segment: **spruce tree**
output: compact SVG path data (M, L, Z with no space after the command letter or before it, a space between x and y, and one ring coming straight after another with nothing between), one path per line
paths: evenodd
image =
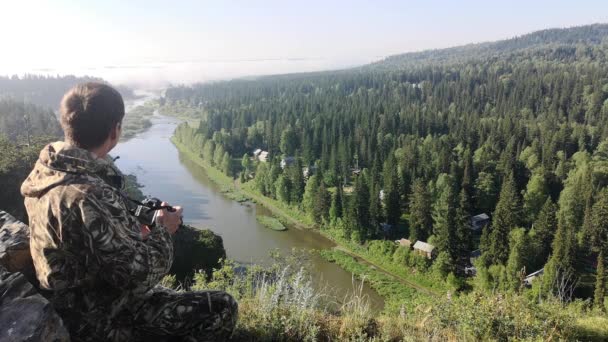
M548 196L530 232L532 238L535 246L534 251L535 257L533 258L534 262L533 267L539 268L546 263L548 257L551 252L551 247L557 227L557 222L556 215L557 207L553 202Z
M592 251L599 252L607 248L608 236L608 188L604 188L598 195L597 200L593 206L591 213L591 222L590 243Z
M304 190L305 186L303 173L302 166L299 156L296 155L296 159L294 165L289 167L289 173L292 187L291 192L291 203L301 203Z
M319 179L317 175L312 175L308 180L306 184L304 193L302 201L302 206L305 212L312 218L315 210L314 203L317 197L316 193L318 189L319 185Z
M509 283L507 287L513 290L517 290L521 288L522 278L530 271L525 269L528 262L528 254L530 251L530 245L527 233L524 228L515 228L510 233L510 250L506 268Z
M411 241L414 242L420 240L425 242L430 234L432 226L431 205L430 195L423 179L419 178L414 181L412 193L410 196L410 209L409 226L410 232L409 236Z
M441 194L432 216L433 218L434 224L433 228L435 237L435 244L440 252L445 252L448 257L448 261L450 272L455 270L455 261L457 257L456 230L456 199L454 193L454 186L450 176L446 190Z
M399 221L401 215L399 185L397 165L396 161L394 157L394 153L390 153L390 156L384 166L384 174L385 178L384 185L384 205L386 221L389 224L395 226Z
M281 174L275 183L277 199L282 202L289 204L290 198L291 185L289 179L289 178L282 174Z
M455 243L456 259L456 264L462 266L459 268L463 269L468 262L471 250L472 241L471 240L471 227L470 200L468 196L468 193L465 188L462 188L459 196L459 203L456 212L456 231L454 245Z
M248 176L251 171L251 167L252 163L248 155L246 154L244 154L241 161L241 165L243 169L243 172Z
M232 176L232 171L230 154L229 156L228 152L224 152L222 161L222 165L221 167L224 172L227 176Z
M353 192L349 202L348 200L347 219L347 224L355 231L359 232L359 236L362 241L366 240L369 236L370 231L370 199L369 188L366 181L365 173L362 173L356 178Z
M597 260L596 281L594 295L594 306L598 309L603 310L605 309L604 305L604 301L606 289L606 278L604 266L604 256L603 251L599 253Z
M574 229L562 223L564 219L558 220L558 228L552 244L552 254L544 269L544 274L542 279L543 283L543 288L558 296L560 300L569 300L572 288L576 282L577 275L575 266L577 247Z
M343 189L341 183L337 185L336 191L332 197L332 201L330 209L330 220L333 221L343 216L343 209L344 205L343 198Z
M490 251L492 257L491 264L505 264L508 258L509 252L509 234L512 229L519 225L521 221L521 207L512 172L505 180L502 187L497 206L492 219L492 225Z
M314 204L314 218L316 223L320 224L327 221L329 217L329 211L331 203L331 196L326 187L324 182L320 182L320 184L316 192L316 196Z
M370 204L369 212L370 218L370 223L371 227L375 230L383 222L382 207L382 203L380 199L380 191L381 191L379 183L372 183L374 177L370 177L370 190L369 188L370 198L369 200Z

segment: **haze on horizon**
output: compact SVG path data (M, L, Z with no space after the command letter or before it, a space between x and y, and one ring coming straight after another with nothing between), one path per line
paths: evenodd
M168 83L187 83L249 76L335 69L361 65L400 53L504 39L543 29L576 26L608 21L608 1L580 0L575 5L566 1L506 1L496 2L473 0L456 2L447 0L415 1L331 1L312 0L304 2L278 1L135 1L122 2L117 0L80 2L73 0L45 1L23 0L0 3L0 29L3 35L0 57L0 75L45 74L68 74L98 76L111 82L153 87Z

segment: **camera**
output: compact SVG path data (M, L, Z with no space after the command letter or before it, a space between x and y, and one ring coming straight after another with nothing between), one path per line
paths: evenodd
M132 214L137 218L139 222L152 228L155 224L155 221L158 214L159 210L166 209L170 211L175 211L171 206L162 206L162 201L157 198L153 198L149 197L151 198L146 198L139 203L136 207L131 210Z

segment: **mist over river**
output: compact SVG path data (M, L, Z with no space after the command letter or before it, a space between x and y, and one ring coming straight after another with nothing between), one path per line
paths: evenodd
M116 162L123 172L137 175L139 181L144 187L142 192L173 204L184 206L184 222L196 227L209 228L222 237L229 258L244 264L267 264L272 262L268 253L275 248L285 255L294 248L307 250L331 248L336 244L317 233L288 226L288 231L275 231L262 226L256 219L256 215L271 215L266 208L252 203L238 203L225 197L220 190L206 175L204 170L178 151L169 139L180 120L156 115L152 119L153 124L150 129L125 142L121 142L112 152L112 156L121 156ZM329 288L341 300L346 293L353 291L353 279L350 273L312 253L310 259L315 286L319 288ZM383 300L374 290L365 285L363 291L370 299L374 308L379 310L383 305ZM354 282L359 285L359 281Z

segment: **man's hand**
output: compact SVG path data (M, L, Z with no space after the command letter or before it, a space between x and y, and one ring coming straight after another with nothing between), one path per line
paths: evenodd
M158 215L158 222L164 226L170 234L174 234L177 230L182 222L182 215L183 211L182 207L178 206L174 206L175 211L171 212L166 209L161 210ZM169 205L168 203L162 202L161 206L165 206Z

